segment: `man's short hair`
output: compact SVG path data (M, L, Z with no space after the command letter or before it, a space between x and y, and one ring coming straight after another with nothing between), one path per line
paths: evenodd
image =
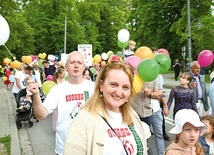
M48 64L50 63L46 60L45 60L41 63L44 64Z

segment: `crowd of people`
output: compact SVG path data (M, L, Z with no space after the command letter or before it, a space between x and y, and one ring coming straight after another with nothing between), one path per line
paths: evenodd
M84 62L84 58L81 53L74 51L68 55L65 66L56 64L52 64L48 61L43 61L43 67L40 67L38 62L36 61L30 65L24 65L11 77L12 91L15 98L20 90L26 88L27 93L26 98L26 102L32 102L33 108L35 113L35 117L39 120L45 119L51 113L53 117L52 128L55 134L55 151L57 155L68 154L102 154L107 155L111 154L138 155L151 155L155 151L159 155L189 155L214 155L214 109L214 92L214 71L210 75L211 84L209 90L209 94L205 82L201 79L200 72L201 65L195 60L190 65L190 72L181 74L178 70L179 64L177 59L173 65L175 72L175 80L179 82L177 86L171 89L169 98L165 97L163 89L164 80L161 74L154 80L149 82L143 82L142 89L136 94L133 86L134 76L133 68L128 64L118 61L109 62L107 65L101 67L99 63L93 64L97 74L92 74ZM173 111L173 118L175 126L169 132L176 137L169 146L165 147L164 140L170 140L170 137L166 133L164 116L169 116L170 107ZM56 84L42 101L40 93L42 84L50 75L53 77L52 81ZM124 59L134 54L135 42L131 41L127 50L124 50ZM150 147L148 140L152 133L155 137L157 151ZM157 49L152 47L154 54L157 54ZM22 111L25 107L24 105L17 110ZM8 66L7 72L12 71ZM174 99L174 108L171 107ZM154 132L151 132L151 127Z

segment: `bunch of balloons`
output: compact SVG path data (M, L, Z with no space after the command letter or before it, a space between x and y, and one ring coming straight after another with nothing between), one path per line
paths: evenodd
M129 64L133 67L134 71L134 86L135 92L139 92L141 89L142 85L142 81L149 82L154 80L157 78L158 74L162 74L168 71L171 65L171 60L169 56L169 52L165 49L160 49L159 54L155 55L150 48L146 47L147 46L143 46L139 48L138 48L135 53L134 56L131 56L126 59L125 62Z

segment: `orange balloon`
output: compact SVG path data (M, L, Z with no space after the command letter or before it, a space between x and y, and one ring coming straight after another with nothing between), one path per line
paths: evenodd
M25 61L25 63L30 64L32 61L32 57L30 56L26 56Z
M15 66L14 61L10 63L11 68L13 68L14 70Z
M138 57L142 60L146 58L150 58L153 59L154 58L154 54L151 49L145 46L141 46L143 47L138 48L135 53L134 55Z
M20 68L20 62L16 60L12 63L14 63L14 68Z
M22 56L21 58L22 62L26 63L26 56Z
M141 90L143 85L142 86L142 81L140 77L138 75L134 75L134 78L133 85L135 93L137 93Z
M106 62L104 61L101 62L101 67L104 67L106 64Z

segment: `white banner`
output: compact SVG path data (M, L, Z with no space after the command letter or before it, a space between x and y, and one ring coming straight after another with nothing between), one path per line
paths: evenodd
M78 50L84 57L85 61L85 65L89 67L90 66L92 66L92 45L90 44L79 44L78 46Z

